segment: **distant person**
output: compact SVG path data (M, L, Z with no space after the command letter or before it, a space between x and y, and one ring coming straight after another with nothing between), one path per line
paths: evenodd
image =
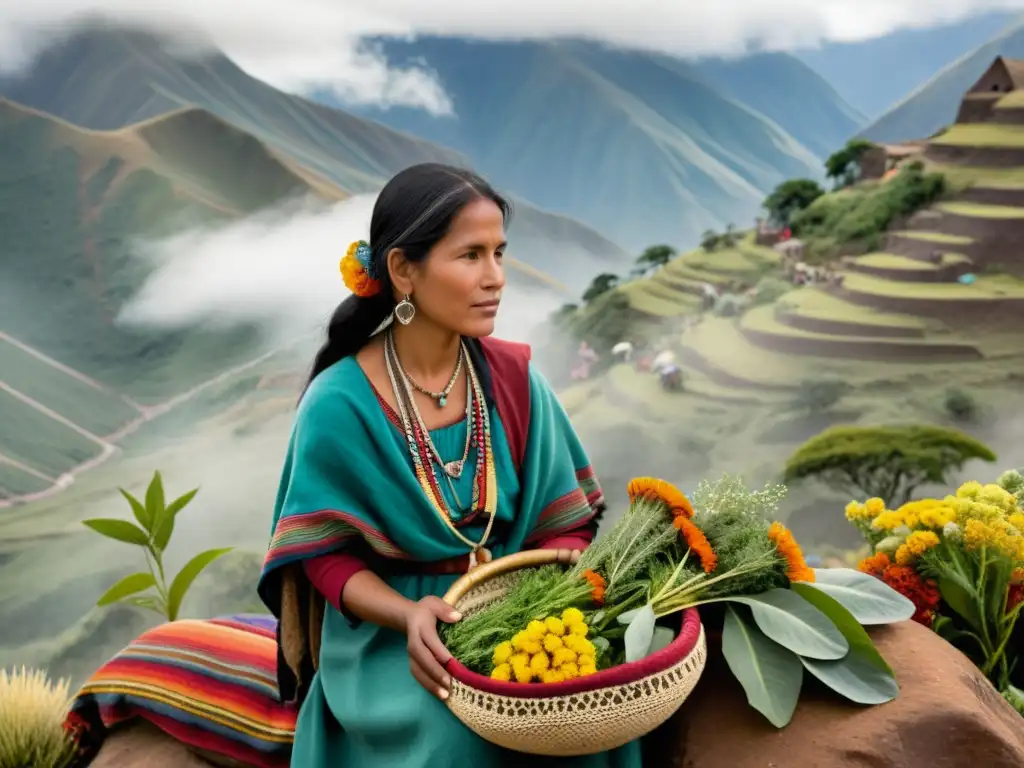
M550 386L530 363L527 346L490 339L505 283L504 258L509 204L483 180L469 171L428 163L402 170L382 190L373 209L368 242L353 243L340 266L351 295L336 308L299 405L278 492L270 545L259 586L260 597L279 620L279 678L283 700L301 699L291 764L303 768L446 768L519 764L520 757L479 738L451 714L444 703L452 684L443 666L450 657L438 637L438 622L456 622L461 617L440 598L462 573L491 558L540 547L564 549L573 561L592 539L603 503L585 452ZM605 753L558 761L558 765L580 768L640 768L639 742Z

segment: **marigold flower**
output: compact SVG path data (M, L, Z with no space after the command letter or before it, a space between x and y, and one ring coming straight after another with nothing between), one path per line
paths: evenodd
M561 637L549 634L544 637L542 642L545 652L552 653L563 647L563 642Z
M787 564L786 576L791 582L796 581L815 582L814 570L807 566L801 549L790 531L778 521L771 523L768 532L768 537L774 544L779 555L784 558Z
M594 603L603 606L606 586L606 581L601 575L590 569L586 569L581 576L593 586L591 597Z
M588 676L596 673L598 668L594 665L579 665L579 676L582 677Z
M563 623L568 626L584 623L584 615L582 611L575 607L571 607L564 610L561 617Z
M865 558L857 565L857 570L880 578L886 568L891 564L889 556L884 552L878 552Z
M374 295L380 291L381 285L379 281L371 278L355 255L349 252L341 259L339 267L345 285L355 296L366 298Z
M541 674L541 681L545 683L552 683L563 682L565 678L562 672L557 669L548 669Z
M493 679L507 682L511 680L512 674L511 666L507 663L503 663L494 667L490 676Z
M577 623L569 625L569 634L579 636L586 637L589 631L589 627L585 624L581 623Z
M560 637L565 634L565 628L563 622L557 617L552 616L546 618L544 622L547 631L550 635L554 635Z
M1024 513L1018 512L1008 515L1007 522L1015 528L1019 533L1024 534Z
M881 498L873 497L866 501L864 505L866 512L872 516L876 516L885 511L886 507L885 503Z
M508 662L509 658L513 655L513 648L511 642L505 641L496 646L493 653L493 664L498 665Z
M703 570L709 574L716 570L718 559L703 531L687 517L679 516L674 519L673 524L680 532L690 551L699 558Z
M550 657L544 652L542 651L531 656L530 667L534 674L538 675L550 667Z
M934 581L925 579L912 568L908 566L892 565L887 568L882 576L882 580L896 591L902 594L913 602L916 609L912 619L926 626L930 627L934 617L934 612L940 600L940 593Z
M560 666L560 670L566 680L571 680L579 677L579 666L574 662L568 662Z
M551 656L552 666L560 668L563 665L570 662L575 662L577 659L577 653L569 648L565 647L555 651Z
M533 620L528 623L526 631L529 639L538 641L542 639L548 630L544 622L539 620Z
M588 666L596 666L596 660L594 656L586 654L580 654L577 659L577 664L581 669Z
M626 488L631 502L639 498L661 501L668 507L673 517L683 516L690 519L694 512L691 504L687 497L673 485L664 480L648 477L640 477L632 479Z
M896 550L895 557L896 563L900 565L909 565L929 549L936 546L940 543L938 535L931 531L915 531L908 536L900 547Z
M511 641L513 648L517 651L524 651L524 645L531 640L525 630L519 632L514 635Z
M530 655L525 653L519 653L512 655L507 662L513 667L517 665L529 665Z
M516 681L520 683L528 683L532 681L534 676L533 671L528 663L524 664L512 664L512 671Z

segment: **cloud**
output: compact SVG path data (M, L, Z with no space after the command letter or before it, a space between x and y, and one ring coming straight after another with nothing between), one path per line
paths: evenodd
M365 39L370 36L459 35L498 39L548 39L567 36L584 37L626 47L653 50L685 57L740 53L751 48L782 50L814 46L824 41L856 41L884 35L897 29L948 23L991 10L1024 9L1024 0L719 0L712 2L671 2L664 0L489 0L480 3L457 0L154 0L145 3L136 0L0 0L0 67L25 64L37 44L33 33L55 34L85 14L102 13L115 20L162 31L177 30L194 39L197 29L255 76L291 91L331 90L350 103L404 104L422 107L437 114L451 112L451 103L428 68L395 68Z
M137 255L155 268L150 277L124 308L118 320L125 324L173 329L199 324L215 327L256 325L275 341L284 341L321 328L336 305L348 295L338 271L338 261L350 241L366 237L376 195L360 195L326 208L322 204L296 203L214 229L196 229L165 240L138 244ZM508 286L495 330L503 338L525 341L560 303L557 296L535 291L527 292Z

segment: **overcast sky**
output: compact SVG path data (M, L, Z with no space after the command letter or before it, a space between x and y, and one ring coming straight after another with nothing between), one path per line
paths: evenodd
M946 23L994 9L1024 9L1023 0L689 0L0 0L0 67L10 70L24 65L38 45L37 33L54 34L83 13L103 13L113 18L162 30L190 28L200 30L251 74L294 93L328 88L350 102L417 105L441 113L451 109L443 90L427 71L394 69L359 41L364 36L434 34L540 39L576 35L619 45L686 56L738 53L752 45L777 51L817 45L822 41L856 41L886 34L896 29Z

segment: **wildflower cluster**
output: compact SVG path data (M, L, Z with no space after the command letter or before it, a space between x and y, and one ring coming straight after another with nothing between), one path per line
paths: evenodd
M587 637L590 630L581 611L576 608L567 608L560 617L550 616L542 620L533 620L510 640L498 644L493 651L491 677L497 680L527 683L536 681L549 683L566 681L594 674L597 670L597 648Z
M968 481L949 496L911 501L895 509L887 509L881 498L848 504L845 517L862 532L873 552L860 563L859 570L872 574L909 598L915 605L914 619L947 637L971 657L1002 691L1007 687L1014 664L1014 629L1024 601L1024 513L1012 488L1024 490L1018 473L1004 473L997 485Z

